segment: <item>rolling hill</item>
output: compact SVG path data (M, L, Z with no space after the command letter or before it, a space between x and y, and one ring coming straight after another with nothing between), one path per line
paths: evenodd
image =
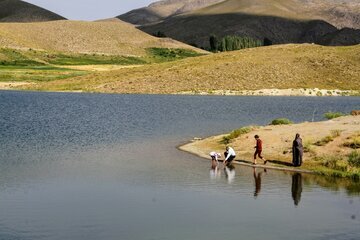
M61 80L25 86L25 88L35 90L70 91L78 90L94 92L127 93L170 94L184 92L205 92L209 93L219 90L230 90L235 91L269 89L295 89L312 88L354 90L360 90L359 82L360 70L360 45L347 47L327 47L311 44L294 45L290 44L255 48L237 51L184 59L176 62L147 65L134 68L126 68L118 70L91 74L66 80Z
M162 20L168 17L192 11L198 9L220 2L225 0L162 0L164 1L159 1L151 4L147 7L142 8L133 10L127 13L121 15L116 17L122 20L136 25L142 25L157 22Z
M0 22L38 22L47 21L60 20L64 20L65 18L61 16L47 10L26 2L18 0L0 0Z
M151 34L159 31L170 37L186 43L206 48L209 47L209 35L216 35L221 38L226 35L238 35L247 36L261 40L265 38L270 39L274 44L289 43L299 43L308 42L323 43L322 37L338 31L337 27L347 26L360 28L360 2L346 1L337 2L333 0L326 1L324 0L227 0L222 2L194 11L167 18L158 23L139 27L140 29ZM335 45L340 45L335 39L326 42L331 42ZM353 42L342 42L343 45L349 45ZM337 23L335 26L329 23Z
M153 37L135 28L133 25L117 20L118 21L100 22L64 21L43 22L35 23L0 23L0 47L19 49L29 49L76 53L90 53L111 55L134 56L145 56L147 48L176 48L191 49L200 53L201 50L171 39Z

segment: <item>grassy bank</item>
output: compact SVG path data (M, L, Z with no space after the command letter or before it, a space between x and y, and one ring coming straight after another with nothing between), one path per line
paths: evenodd
M147 49L147 55L139 57L98 54L65 53L63 52L53 52L34 50L30 49L24 50L5 48L0 48L0 82L25 82L40 83L65 79L72 78L89 74L93 70L97 68L90 66L99 65L122 66L140 65L174 61L182 59L202 55L192 50L184 49L152 48ZM84 70L73 68L75 66L89 66Z
M343 90L360 90L358 80L360 73L360 45L349 47L325 47L314 45L305 44L301 45L281 45L223 53L213 54L180 60L177 54L170 54L164 59L171 59L175 57L177 61L158 63L160 64L145 65L135 68L125 68L112 71L91 74L66 80L62 80L31 86L35 89L58 91L80 89L92 92L127 93L170 94L185 93L211 93L225 90L241 92L245 90L274 89L309 89L306 94L324 95L310 90L315 88L332 90L336 89ZM163 57L158 56L153 58L152 62L155 62Z
M303 139L304 151L304 161L300 169L312 171L320 175L331 177L339 177L360 180L360 116L344 116L327 121L319 122L308 122L297 124L275 125L271 125L259 127L243 127L226 134L212 137L185 145L183 149L203 157L207 158L210 151L215 151L222 152L226 145L231 145L237 152L237 159L241 160L246 163L252 163L255 143L254 136L256 133L263 141L263 155L268 161L268 166L285 167L292 168L292 140L296 133L300 133ZM258 164L264 164L259 159Z

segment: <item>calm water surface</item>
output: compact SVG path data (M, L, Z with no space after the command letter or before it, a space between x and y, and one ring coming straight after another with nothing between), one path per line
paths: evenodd
M323 119L323 113L329 111L347 112L360 108L360 98L245 97L160 96L11 92L1 91L0 99L0 239L162 239L349 239L360 239L360 190L359 183L281 172L259 170L255 173L252 168L236 167L234 171L210 173L210 162L177 150L176 146L194 137L202 137L225 132L249 124L265 124L278 117L286 117L296 122Z

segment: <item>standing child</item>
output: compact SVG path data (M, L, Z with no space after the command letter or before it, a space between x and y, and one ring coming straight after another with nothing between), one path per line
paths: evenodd
M266 159L262 157L261 152L262 154L262 141L258 135L255 135L254 137L256 141L256 146L254 147L256 150L254 154L254 160L253 164L256 164L257 155L260 159L264 160L264 164L268 163Z

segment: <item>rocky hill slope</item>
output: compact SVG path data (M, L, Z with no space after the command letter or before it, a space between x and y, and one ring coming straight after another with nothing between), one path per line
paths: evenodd
M64 20L65 18L61 16L47 10L26 2L18 0L0 0L0 22L38 22L47 21L60 20Z
M225 0L162 0L164 1L159 1L151 4L147 7L142 8L133 10L127 13L121 15L117 17L122 20L136 25L142 25L157 22L162 20L168 17L199 9L210 5L224 1Z
M140 27L140 29L149 33L161 32L170 37L186 43L206 48L209 48L209 37L214 34L220 38L226 35L233 35L248 36L260 40L267 38L274 44L291 43L317 43L321 44L326 43L330 45L351 45L359 43L356 36L359 34L360 30L343 32L339 32L337 27L325 21L334 22L339 26L351 25L356 27L360 26L358 16L360 12L360 3L345 1L341 4L332 0L326 3L322 0L228 0L191 12L168 18L159 23ZM355 15L352 24L347 24L348 19L340 14L327 14L330 10L335 13L337 8L346 8L346 13ZM352 39L353 33L355 37Z

